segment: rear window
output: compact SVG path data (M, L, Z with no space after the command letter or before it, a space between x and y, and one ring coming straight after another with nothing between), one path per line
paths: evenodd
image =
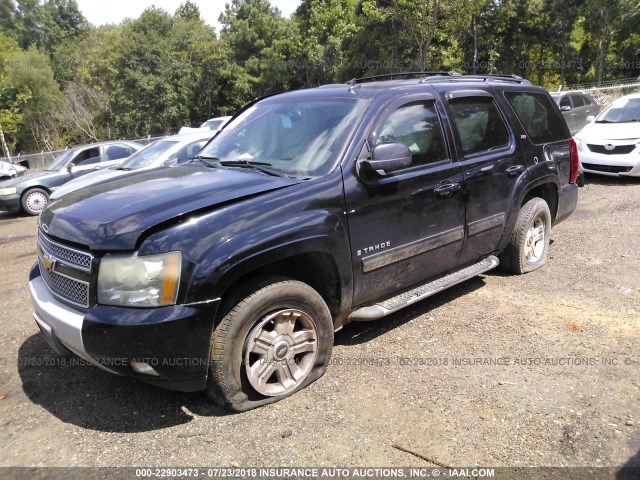
M536 144L550 143L565 140L569 138L565 121L551 100L548 95L542 93L524 92L505 92L505 97L512 107L518 117L531 141Z

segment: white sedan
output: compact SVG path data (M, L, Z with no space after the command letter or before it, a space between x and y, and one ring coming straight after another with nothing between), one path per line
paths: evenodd
M580 131L574 137L578 146L580 163L584 172L613 176L640 176L640 93L621 97L612 103Z

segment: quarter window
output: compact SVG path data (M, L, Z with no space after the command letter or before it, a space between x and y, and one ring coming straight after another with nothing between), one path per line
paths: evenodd
M557 141L566 140L569 136L564 118L557 109L548 95L542 93L522 92L505 92L505 96L515 112L532 142L536 144L548 143Z
M437 162L447 158L441 125L433 102L420 101L403 105L389 115L382 127L377 139L377 144L396 142L405 144L412 153L412 167Z
M500 114L492 99L485 97L465 97L467 98L454 99L450 101L450 106L453 113L453 121L459 136L463 152L465 156L489 150L498 149L508 146L509 140L508 131Z

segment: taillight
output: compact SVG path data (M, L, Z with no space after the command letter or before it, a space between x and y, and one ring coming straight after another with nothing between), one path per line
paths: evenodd
M576 183L578 177L579 171L579 160L577 144L572 137L569 141L569 147L571 167L570 168L570 174L569 183Z

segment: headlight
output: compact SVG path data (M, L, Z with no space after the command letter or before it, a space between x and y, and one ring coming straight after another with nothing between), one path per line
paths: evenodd
M576 143L578 151L583 151L583 145L581 140L575 137L574 138L574 139Z
M175 304L180 281L181 263L181 252L172 252L167 254L136 257L117 255L107 255L101 260L98 278L98 304L140 307L154 307Z
M7 195L11 195L16 194L17 190L15 187L10 187L12 188L4 188L0 189L0 196Z

